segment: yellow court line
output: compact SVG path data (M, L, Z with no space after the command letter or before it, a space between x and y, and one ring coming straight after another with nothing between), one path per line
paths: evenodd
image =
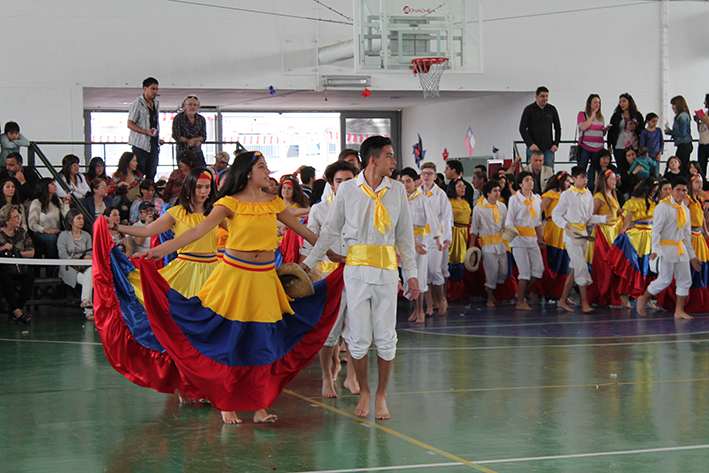
M552 389L603 386L635 385L652 384L692 382L709 381L709 378L698 378L694 379L669 380L647 381L623 382L594 383L571 385L530 386L516 387L481 388L465 389L457 389L410 392L393 392L387 393L387 396L401 395L424 394L453 393L483 392L494 391L509 391L520 390L543 389ZM340 395L339 398L347 398L351 397L355 398L359 395Z
M431 451L479 471L487 473L497 473L494 471L473 463L437 448L424 443L379 424L343 411L336 408L320 402L312 398L304 396L284 388L283 392L302 400L309 402L323 408L351 419L378 429L418 446Z

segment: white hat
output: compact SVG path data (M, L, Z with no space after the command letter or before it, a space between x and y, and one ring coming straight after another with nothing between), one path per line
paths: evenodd
M466 251L463 263L464 263L465 269L471 272L475 272L478 270L481 257L481 252L480 248L476 247L471 247Z
M519 235L519 232L515 226L505 226L503 230L502 239L508 242L510 242Z
M571 240L575 244L579 246L583 246L587 243L595 242L596 238L590 235L586 232L584 232L573 227L565 228L565 233Z

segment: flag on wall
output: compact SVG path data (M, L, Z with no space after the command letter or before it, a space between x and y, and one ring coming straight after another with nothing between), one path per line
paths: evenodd
M472 129L469 127L467 131L466 136L464 140L464 144L468 153L469 157L472 157L473 149L474 151L474 146L476 141L473 134Z
M425 158L426 150L423 149L422 139L418 133L418 142L413 145L413 153L417 167L420 169L420 162Z

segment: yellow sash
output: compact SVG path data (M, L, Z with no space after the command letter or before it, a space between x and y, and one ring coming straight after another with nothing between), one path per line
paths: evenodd
M419 191L417 189L412 195L408 197L409 202L410 201L414 199L415 197L419 195Z
M524 202L525 205L528 206L531 217L534 218L536 217L536 213L533 206L533 198L532 196L532 200L525 199ZM524 197L524 196L520 193L521 196Z
M398 265L394 246L386 245L355 245L350 247L346 259L346 265L353 266L369 266L384 269L393 270L397 270Z
M685 254L683 242L681 241L676 241L661 239L660 244L660 245L665 246L676 246L679 254L681 256Z
M483 208L492 208L495 221L495 222L500 223L500 218L497 204L492 205L494 204L487 203L489 204L485 204L481 203L484 201L479 201L477 205Z
M581 224L571 223L569 224L575 229L580 231L584 234L587 234L587 228L585 224Z
M680 229L682 229L686 223L687 216L683 206L680 204L674 204L671 200L671 196L668 196L661 201L661 203L665 203L673 207L677 210L677 224ZM684 253L679 253L682 254Z
M332 204L334 195L336 194L332 193L325 199Z
M485 246L494 244L501 243L505 240L502 239L502 233L498 233L500 234L493 234L481 236L479 237L479 241L481 246Z
M530 227L520 226L515 226L515 227L518 231L520 236L529 237L536 237L536 233L534 228Z
M580 194L584 194L589 191L587 190L589 189L585 188L582 190L579 189L574 186L571 186L568 190L570 191L577 192Z
M426 224L425 228L424 226L414 227L414 236L417 237L422 237L428 235L430 232L430 226Z
M376 193L364 184L359 185L366 195L375 200L375 207L374 224L375 228L385 235L387 225L391 230L391 221L387 210L382 203L381 199L387 192L388 188L386 187Z
M322 261L318 264L318 268L322 273L326 274L330 274L332 273L338 268L339 264L331 261Z

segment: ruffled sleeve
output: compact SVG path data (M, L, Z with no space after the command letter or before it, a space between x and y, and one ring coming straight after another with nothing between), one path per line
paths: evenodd
M267 202L259 202L253 203L240 201L230 196L225 196L218 200L214 205L223 205L236 214L243 215L252 215L277 214L285 211L286 207L284 202L281 197L276 197L273 201Z
M644 213L646 209L646 206L644 201L635 200L631 199L626 201L622 208L635 214L638 213Z
M548 191L541 195L542 198L548 198L554 200L558 200L560 196L560 193L553 191Z

